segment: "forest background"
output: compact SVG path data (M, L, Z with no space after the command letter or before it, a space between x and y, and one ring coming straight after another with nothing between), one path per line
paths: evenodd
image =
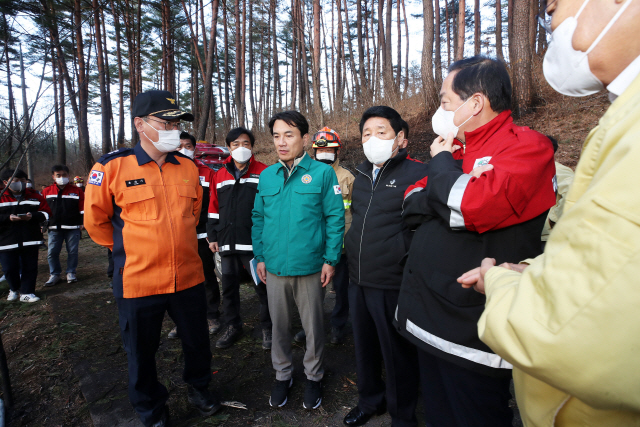
M346 142L346 156L352 143L359 141L358 120L368 106L383 104L396 108L409 122L417 148L426 154L431 140L430 117L439 105L438 90L448 67L453 61L479 53L505 60L512 78L514 116L530 126L557 134L557 138L575 148L594 120L584 125L580 110L597 116L607 107L603 96L585 100L566 99L552 92L541 76L541 64L549 37L537 19L539 0L358 0L152 0L0 0L0 99L0 168L21 166L34 179L47 182L52 163L69 164L73 174L84 175L101 155L120 147L134 146L138 139L129 113L131 101L137 94L150 89L163 89L177 94L177 107L194 113L195 121L186 128L200 140L222 144L227 131L236 126L247 126L257 134L257 150L266 162L275 160L266 123L277 110L297 109L308 117L312 132L327 124L338 131ZM576 112L572 128L548 111L541 113L550 103L561 113ZM566 163L575 164L576 150L571 148Z

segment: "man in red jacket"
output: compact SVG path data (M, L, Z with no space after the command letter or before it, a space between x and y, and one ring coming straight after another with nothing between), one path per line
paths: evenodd
M27 176L25 172L19 169L15 170L5 169L1 175L2 183L7 187L0 198L0 263L10 287L7 301L15 301L19 298L21 302L33 303L41 300L34 293L36 283L39 246L44 242L40 224L50 219L51 211L43 197L34 190L26 187Z
M65 165L53 165L52 172L53 184L43 189L42 195L46 200L52 211L52 216L49 221L48 232L48 260L50 272L50 277L44 286L53 286L58 282L62 271L59 258L63 242L65 242L68 253L66 275L67 283L77 282L76 271L78 263L78 247L83 227L84 201L84 190L69 182L69 168Z
M249 273L253 252L251 234L253 205L261 173L267 166L253 158L254 136L250 130L240 127L231 130L225 138L232 155L225 161L222 168L217 171L212 182L207 231L211 251L221 253L221 271L223 316L222 321L224 330L222 336L216 343L217 348L228 348L242 336L242 321L240 315L240 298L239 291L241 270L243 266ZM261 282L254 286L260 300L260 319L264 349L270 349L272 342L272 324L269 312L266 285Z
M418 347L422 390L427 425L448 426L486 425L499 427L511 425L512 412L508 405L510 397L509 386L512 366L494 353L478 337L477 322L484 309L485 297L471 289L463 289L456 280L461 274L478 265L483 258L490 255L502 262L513 262L537 256L541 251L540 236L549 208L555 204L555 170L552 144L544 135L514 124L511 115L511 84L505 65L497 60L478 56L453 63L440 91L441 105L432 120L434 132L439 135L431 147L432 157L427 176L405 192L403 219L415 232L404 271L396 314L396 322L401 334ZM454 145L462 146L454 154Z

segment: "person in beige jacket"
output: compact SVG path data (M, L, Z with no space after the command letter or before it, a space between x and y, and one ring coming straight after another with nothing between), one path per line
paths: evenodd
M584 96L606 88L613 102L586 140L565 205L562 217L552 230L544 254L524 264L493 266L494 261L487 257L480 267L465 274L458 279L465 286L486 293L487 300L484 313L478 324L480 338L497 353L514 365L513 373L517 400L525 426L640 426L640 310L640 290L638 279L640 272L640 117L640 0L557 0L548 6L553 34L544 62L545 77L553 88L566 95Z
M315 160L326 163L332 166L336 173L342 194L345 210L345 234L349 230L352 221L351 204L354 176L350 171L339 165L339 154L342 144L338 133L327 127L325 127L314 135L312 147L314 151ZM349 315L348 292L349 277L347 260L343 245L343 249L340 261L336 267L336 273L333 279L333 288L336 294L335 305L331 317L331 342L336 345L343 342L345 334L345 325Z

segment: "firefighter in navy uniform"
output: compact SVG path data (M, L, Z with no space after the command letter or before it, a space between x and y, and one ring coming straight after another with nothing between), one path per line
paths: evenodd
M192 121L194 116L176 109L174 97L168 91L149 91L138 95L133 102L132 115L136 129L140 136L140 143L131 149L121 149L103 156L93 167L88 179L85 203L85 227L95 242L112 250L114 263L113 288L118 308L120 327L129 367L129 399L145 426L165 426L169 413L165 404L168 398L168 391L157 379L155 356L159 343L164 315L167 311L180 331L185 363L183 377L187 385L189 401L204 415L211 415L220 409L222 403L209 391L211 354L207 326L203 268L197 249L196 225L199 218L203 191L199 181L198 169L189 158L175 151L180 145L180 119Z
M203 194L202 207L200 213L200 218L196 228L198 243L198 253L203 264L205 280L205 287L207 302L207 319L210 336L219 332L221 328L219 308L220 302L220 291L218 281L215 270L215 260L209 248L206 229L208 216L207 207L209 206L211 187L215 173L212 169L196 158L197 152L195 137L187 132L182 132L180 136L180 153L194 160L198 170L200 183L203 188ZM173 339L179 336L176 326L168 333L168 338Z

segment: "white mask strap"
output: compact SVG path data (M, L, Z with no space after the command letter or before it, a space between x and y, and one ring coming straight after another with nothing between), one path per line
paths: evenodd
M585 0L584 2L578 11L574 18L577 19L582 12L586 6L588 4L589 0Z
M600 34L588 49L585 54L589 54L601 40L626 9L630 5L633 0L627 0L620 8L609 23L605 27ZM584 8L584 3L583 6Z

